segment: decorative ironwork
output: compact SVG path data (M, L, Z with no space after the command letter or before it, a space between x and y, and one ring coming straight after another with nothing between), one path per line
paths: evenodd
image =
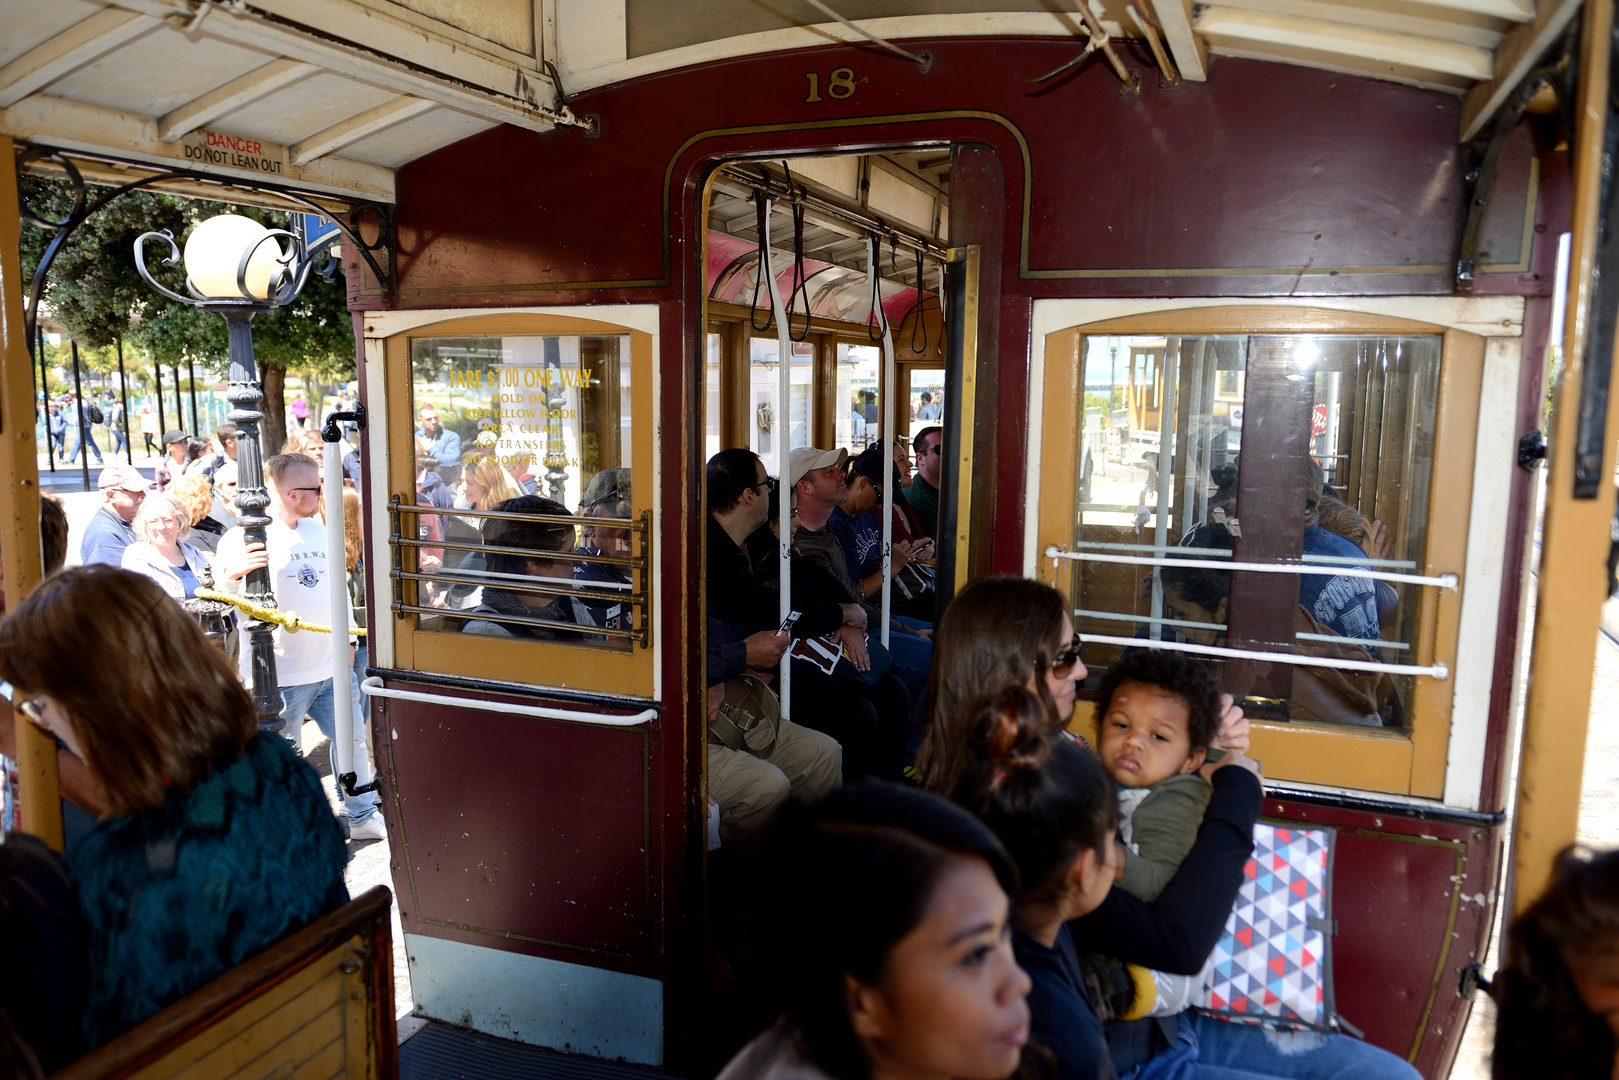
M438 507L412 504L395 495L389 502L392 597L391 609L398 613L534 627L602 637L628 639L647 649L651 643L652 601L650 583L652 535L651 511L642 511L637 518L614 518L460 509L448 511ZM635 541L630 555L591 554L578 549L549 553L528 548L446 539L422 539L405 533L403 525L406 515L464 517L518 521L543 524L629 530ZM406 582L493 586L505 591L606 603L626 603L636 614L631 628L588 625L548 619L422 605L407 596ZM423 568L414 552L424 549L474 552L532 558L553 553L559 561L621 567L629 571L633 580L627 592L602 587L604 583L523 578L489 571Z

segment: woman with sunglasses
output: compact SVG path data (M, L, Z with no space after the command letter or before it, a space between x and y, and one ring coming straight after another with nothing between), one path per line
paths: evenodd
M930 678L931 724L917 760L918 782L927 790L949 795L976 788L985 762L973 745L971 727L977 703L1011 686L1026 686L1040 701L1052 731L1064 731L1075 710L1077 682L1086 676L1063 597L1053 588L1022 577L998 576L978 579L961 592L946 611L935 632L935 661ZM1199 972L1218 939L1237 892L1263 794L1259 781L1244 769L1210 770L1214 792L1196 843L1158 899L1150 904L1115 889L1097 910L1071 924L1078 951L1105 953L1148 968L1189 975ZM1249 743L1247 720L1227 703L1217 742L1222 748L1246 751Z
M0 623L0 676L14 685L18 710L81 759L106 810L101 819L63 858L89 926L92 984L84 1031L93 1048L346 902L344 842L314 771L278 735L259 732L253 703L228 657L205 638L197 624L150 578L106 565L92 565L49 576Z

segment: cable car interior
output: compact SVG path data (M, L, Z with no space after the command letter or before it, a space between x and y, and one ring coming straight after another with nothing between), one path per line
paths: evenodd
M938 457L934 617L969 580L1009 572L1049 583L1063 595L1088 670L1070 731L1094 735L1097 683L1127 651L1162 648L1203 658L1249 717L1266 784L1263 820L1336 829L1331 931L1336 1012L1349 1028L1437 1079L1455 1062L1501 914L1532 897L1579 810L1562 777L1581 760L1611 488L1614 400L1604 396L1614 323L1588 294L1606 169L1600 151L1612 0L1381 0L1283 10L1262 0L983 4L975 15L920 0L837 4L853 23L741 0L566 0L456 5L357 0L329 4L73 0L47 8L0 0L23 33L0 51L0 137L26 170L214 198L228 192L338 218L357 351L370 667L364 682L415 1014L441 1029L685 1076L709 1075L734 1048L734 893L746 864L711 832L705 715L705 462L746 447L779 482L795 448L883 452L914 470L918 438ZM25 516L35 464L9 434L28 427L33 365L15 331L7 294L0 491ZM367 934L365 1046L392 1037L374 898L282 959L288 972ZM147 1063L234 1011L231 1005L141 1035ZM142 48L167 50L190 81L141 98ZM1555 352L1561 360L1547 469L1533 467ZM1534 620L1527 595L1541 476L1546 530ZM23 532L6 526L5 578L31 583ZM25 821L54 813L54 786L26 779ZM344 1075L394 1075L391 1046ZM214 161L214 135L259 140ZM439 432L457 436L457 460L434 457ZM83 1075L125 1075L109 1057Z

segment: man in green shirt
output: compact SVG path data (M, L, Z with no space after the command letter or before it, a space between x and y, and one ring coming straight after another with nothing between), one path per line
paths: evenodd
M942 446L942 428L930 425L916 435L912 444L916 462L917 476L905 490L905 494L917 514L924 535L931 538L938 537L939 489L941 480Z

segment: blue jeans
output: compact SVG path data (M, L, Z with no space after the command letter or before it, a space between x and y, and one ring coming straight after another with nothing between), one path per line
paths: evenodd
M890 631L888 650L894 661L894 673L906 686L910 696L910 722L908 730L906 763L913 763L926 728L927 710L927 687L933 654L932 640ZM894 616L895 621L913 629L928 630L933 627L931 623L904 616Z
M93 433L86 433L83 440L95 457L95 461L99 464L103 462L102 454L94 438ZM81 447L77 437L82 429L68 429L75 437L73 450L66 455L66 460L72 461L78 458Z
M300 735L303 721L306 716L313 719L322 733L336 747L333 682L329 678L321 682L281 688L284 702L282 717L287 724L280 734L291 742L295 750L301 751ZM353 713L354 769L358 785L370 784L374 777L374 770L366 747L363 699L351 672L351 702ZM343 796L351 825L367 820L377 811L380 801L377 791L373 791L357 796ZM331 755L332 773L337 775L337 757L334 749Z
M126 442L123 430L117 426L110 427L113 442L112 451L114 455L123 452Z
M1206 1061L1197 1036L1186 1022L1191 1014L1180 1015L1176 1046L1161 1052L1154 1058L1122 1074L1119 1080L1270 1080L1265 1074ZM1260 1067L1260 1063L1243 1061L1242 1065ZM1234 1024L1224 1024L1229 1027L1239 1026Z
M1237 1067L1290 1080L1420 1080L1421 1074L1402 1057L1344 1034L1327 1034L1311 1031L1287 1031L1228 1022L1191 1012L1180 1015L1179 1022L1183 1029L1190 1027L1197 1037L1200 1062L1218 1066Z

